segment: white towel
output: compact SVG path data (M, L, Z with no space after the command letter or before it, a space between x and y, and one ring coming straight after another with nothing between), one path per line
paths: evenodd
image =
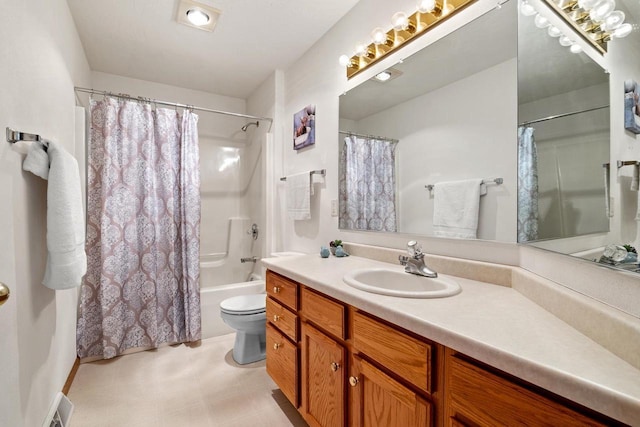
M47 152L42 143L38 142L35 142L29 145L27 156L23 162L23 169L32 173L46 180L48 179L49 169L49 158Z
M84 248L85 238L85 220L82 205L82 196L79 171L75 158L55 142L49 142L48 150L43 158L42 146L38 150L31 147L23 164L23 168L49 181L47 192L47 242L48 256L43 284L52 289L66 289L79 286L87 268L86 256ZM46 165L48 169L48 174L44 170Z
M482 179L471 179L469 180L443 182L435 184L434 191L434 210L433 221L434 233L436 237L462 238L477 238L477 232L481 186Z
M287 211L290 219L295 220L307 220L311 218L310 205L310 198L313 193L313 189L310 172L303 173L292 175L287 177L286 182Z

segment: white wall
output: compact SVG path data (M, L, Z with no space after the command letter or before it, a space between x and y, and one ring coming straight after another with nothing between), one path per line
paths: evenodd
M46 182L20 169L23 157L3 140L0 144L0 175L2 182L0 221L0 237L3 246L0 256L0 279L12 289L11 299L0 309L0 323L2 330L0 341L0 425L15 427L41 426L54 397L62 388L76 357L75 335L77 290L53 291L41 285L46 258L45 226L46 220ZM0 125L35 133L56 141L73 154L75 143L75 106L74 85L88 85L90 76L87 62L66 2L62 0L0 0L0 71Z
M513 242L516 234L516 196L517 178L513 162L516 157L515 131L512 123L516 120L517 90L516 72L518 63L515 58L453 83L358 121L355 125L355 130L380 135L390 136L400 141L396 151L398 163L399 230L404 233L433 235L433 220L434 198L423 186L440 182L465 179L502 177L505 183L501 186L487 185L487 195L481 197L478 231L478 239ZM481 104L462 102L471 95L474 100L482 100Z
M449 33L465 23L493 8L497 2L489 0L480 0L390 56L351 80L347 80L344 67L339 65L337 59L343 53L351 53L358 40L367 40L372 29L377 26L389 27L390 17L399 10L410 12L415 10L415 0L391 2L380 0L362 0L297 62L284 73L283 109L281 122L283 137L276 141L282 156L276 156L274 167L276 175L283 176L307 170L327 168L327 175L323 183L316 185L316 193L311 202L312 219L307 221L290 221L282 208L285 204L283 188L279 182L271 182L275 187L274 216L277 222L276 239L273 249L315 252L332 239L339 238L347 241L401 248L416 235L339 231L337 217L331 217L331 200L338 200L338 146L337 142L339 95L383 69ZM316 104L316 145L299 151L292 150L292 115L308 104ZM508 250L484 251L478 254L477 243L462 245L456 241L420 237L427 251L448 254L479 256L486 259L504 254L503 262L516 262L517 253ZM515 142L515 125L513 132Z

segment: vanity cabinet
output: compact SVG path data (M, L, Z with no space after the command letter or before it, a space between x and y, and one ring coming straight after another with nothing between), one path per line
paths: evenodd
M352 356L351 363L351 374L349 378L350 390L350 412L349 425L355 427L381 427L396 426L409 427L428 426L432 425L431 416L432 412L430 403L419 394L394 379L361 357Z
M580 411L571 408L578 406L570 402L564 402L558 397L543 391L494 369L486 366L452 350L447 349L445 365L446 413L447 421L445 425L452 426L493 426L500 425L511 426L515 425L532 426L608 426L620 424L595 414L586 415L587 409Z
M284 277L267 270L266 279L266 289L267 293L266 310L267 321L266 332L266 368L267 372L287 398L295 407L299 407L299 359L300 355L298 339L299 321L297 316L298 302L298 284Z
M621 425L615 421L474 360L469 357L392 324L268 270L267 275L267 372L311 426L339 427L344 426L416 427L437 426L468 427L504 425L549 426L588 426Z

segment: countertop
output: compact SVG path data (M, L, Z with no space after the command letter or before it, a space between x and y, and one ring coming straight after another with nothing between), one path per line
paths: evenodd
M382 267L403 271L401 266L354 256L343 258L331 257L324 259L317 254L281 258L268 258L261 260L267 268L344 302L425 337L594 410L631 425L640 425L640 371L536 304L512 288L451 276L462 286L462 293L451 297L434 299L413 299L392 297L365 292L346 285L342 280L343 275L358 268Z

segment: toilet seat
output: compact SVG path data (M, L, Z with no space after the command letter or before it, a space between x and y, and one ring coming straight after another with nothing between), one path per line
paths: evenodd
M238 315L247 315L258 314L266 311L266 294L253 294L251 295L244 295L228 298L220 303L220 308L223 313Z

